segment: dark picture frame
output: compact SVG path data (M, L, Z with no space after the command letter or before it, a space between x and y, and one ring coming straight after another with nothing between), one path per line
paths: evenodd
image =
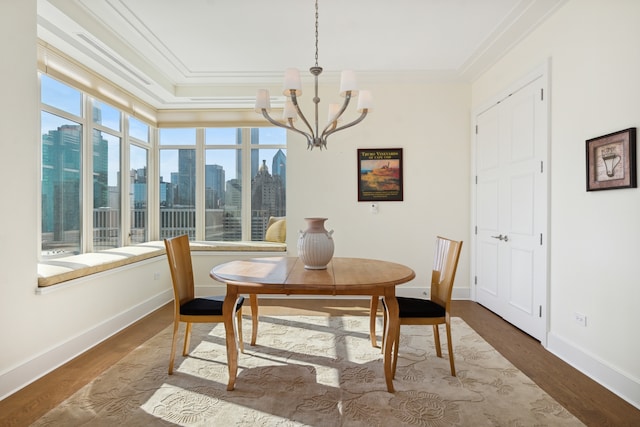
M593 191L626 188L637 188L636 157L636 128L630 128L587 140L586 141L586 155L587 191Z
M403 201L403 161L402 156L403 152L402 148L385 148L383 149L376 148L372 149L358 149L358 201L372 202L375 201Z

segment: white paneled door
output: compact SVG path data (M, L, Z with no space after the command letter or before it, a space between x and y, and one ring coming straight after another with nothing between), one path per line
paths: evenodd
M476 116L476 179L475 198L476 202L475 257L475 296L477 301L538 340L543 341L546 332L547 258L547 121L546 78L539 76Z

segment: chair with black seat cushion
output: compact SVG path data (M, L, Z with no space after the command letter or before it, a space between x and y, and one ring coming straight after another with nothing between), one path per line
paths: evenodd
M174 327L168 373L172 375L174 364L178 330L180 322L186 322L185 339L183 349L183 356L187 356L189 347L192 323L220 323L224 322L222 309L224 296L218 296L195 298L193 270L188 235L182 235L164 240L169 265L172 279L174 295ZM242 332L242 306L244 301L244 297L239 297L236 304L237 327L240 351L244 351Z
M453 285L463 241L455 241L438 236L436 240L431 282L430 299L397 297L399 311L400 325L432 325L437 356L442 358L439 330L439 324L445 324L450 366L452 376L456 376L450 325L450 305ZM398 334L394 347L393 371L395 375L398 354L400 334ZM384 315L383 343L384 344L387 320L386 307L383 311ZM371 336L375 338L375 320L371 319ZM375 317L375 311L373 307L377 307L377 297L376 301L372 301L372 310L371 315Z

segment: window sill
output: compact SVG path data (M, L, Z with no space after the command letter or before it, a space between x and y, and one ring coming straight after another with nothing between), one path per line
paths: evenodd
M97 252L76 255L38 262L38 288L42 288L120 267L152 258L164 255L165 251L164 242L156 241L133 246L117 248ZM192 252L210 251L227 252L286 252L286 244L282 243L262 242L226 242L192 241L190 245Z

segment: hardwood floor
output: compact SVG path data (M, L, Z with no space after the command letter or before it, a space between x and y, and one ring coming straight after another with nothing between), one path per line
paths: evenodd
M547 351L536 341L478 304L468 301L453 301L452 306L453 315L461 318L502 354L561 404L588 426L640 426L640 411L568 365ZM142 343L172 323L172 305L168 304L94 348L0 402L0 426L27 426L78 390ZM368 315L368 300L322 299L265 299L260 299L260 313L266 315Z

